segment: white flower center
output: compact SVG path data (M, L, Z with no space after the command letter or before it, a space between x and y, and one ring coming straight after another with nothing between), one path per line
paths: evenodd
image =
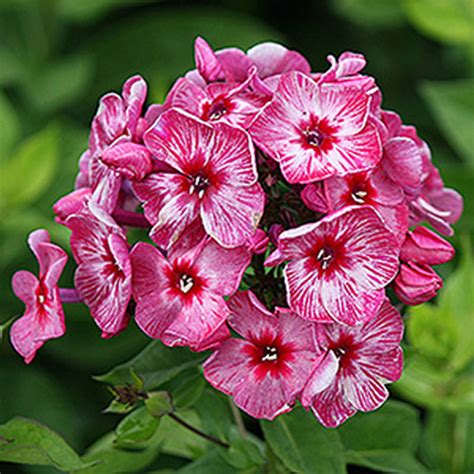
M194 194L192 193L197 192L199 200L200 199L202 199L210 183L208 179L204 176L200 174L197 174L199 175L195 176L193 181L189 189L189 194Z
M325 247L324 247L319 250L319 251L317 255L317 259L320 263L323 270L325 270L329 267L330 263L334 256L332 250Z
M184 274L180 277L179 284L180 289L183 293L187 293L193 288L194 284L194 281L192 277L188 275Z
M358 191L353 192L351 196L354 202L359 203L357 204L362 204L365 202L364 199L367 195L368 194L367 191L362 190L358 190Z
M270 346L266 346L264 349L263 355L261 360L264 361L274 361L278 359L278 350L276 347Z

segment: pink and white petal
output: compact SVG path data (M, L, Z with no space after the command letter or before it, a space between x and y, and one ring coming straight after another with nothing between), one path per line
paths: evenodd
M390 178L401 185L405 188L416 188L420 186L423 173L423 161L418 147L414 141L408 138L402 137L396 137L387 141L384 146L384 152L383 167Z
M192 224L199 215L199 204L195 196L185 192L181 192L171 197L161 209L158 216L158 220L150 232L150 237L157 245L166 249L170 249L173 244L177 241L187 227Z
M396 137L399 133L402 126L402 121L399 115L392 111L382 111L382 119L387 128L389 137L391 138Z
M254 366L250 371L248 378L244 383L240 383L233 391L233 400L237 406L254 418L272 420L278 416L291 410L296 400L296 395L286 393L286 388L280 377L274 377L269 371L262 381L255 374L256 370Z
M196 116L201 116L201 106L208 98L208 97L204 90L193 82L185 78L180 78L175 83L168 95L167 102L170 106L182 109L191 113Z
M249 238L255 233L263 213L265 201L265 196L260 184L256 183L250 186L240 187L236 187L228 185L223 185L218 188L208 192L201 201L201 217L206 232L224 247L236 247L245 245Z
M278 333L278 320L258 299L252 291L240 291L231 297L227 302L230 312L228 322L231 328L244 338L250 340L260 340L263 336L268 334L276 337Z
M340 425L356 413L357 410L349 403L345 397L341 384L337 377L332 384L313 398L311 408L314 414L323 425L328 428L334 428Z
M247 55L257 68L259 76L262 78L291 71L300 71L309 74L311 70L309 63L303 56L295 51L291 51L279 44L270 42L262 43L248 50Z
M205 276L208 285L211 290L217 294L224 296L230 295L236 292L239 287L243 275L251 260L252 254L246 246L229 249L223 248L210 238L208 244L204 246L195 263L199 273Z
M106 165L115 170L128 179L140 181L148 174L152 171L152 160L150 152L142 145L129 142L122 142L107 148L103 153L101 159Z
M90 163L90 171L92 192L91 201L96 203L110 213L115 209L117 203L122 181L120 174L115 170L110 168L98 158L93 158Z
M385 205L392 206L403 203L405 197L402 188L386 175L382 167L378 167L370 174L370 181L376 192L373 200L378 203Z
M36 291L38 287L39 283L38 279L35 275L28 271L24 270L21 270L16 272L13 276L12 281L12 288L14 293L21 301L25 303L27 310L32 310L32 309L36 303Z
M333 142L332 148L322 153L322 157L336 170L337 174L342 175L358 171L365 171L374 168L380 160L382 156L382 149L378 132L376 128L372 123L368 122L366 126L358 133L354 135L338 137L337 141Z
M403 366L403 352L400 347L396 347L389 351L381 353L367 353L363 355L358 351L358 357L354 363L358 364L365 372L370 374L384 383L397 381L401 377Z
M229 330L225 321L214 331L214 332L207 337L202 340L196 345L191 347L191 351L200 352L208 350L214 350L219 348L223 342L231 338L231 334Z
M360 346L359 350L361 354L378 353L392 350L398 346L403 336L404 328L402 319L399 313L390 303L386 298L377 316L365 324L360 329L355 335L355 340Z
M236 48L226 48L216 52L216 55L224 71L226 81L231 82L242 82L247 79L248 71L252 67L253 63L244 52Z
M254 184L257 180L258 176L255 157L255 153L251 139L247 132L243 130L221 122L214 125L215 133L209 152L211 162L215 171L223 181L226 184L237 186L248 186Z
M311 406L316 394L320 393L328 388L333 383L339 368L339 359L335 356L334 352L330 350L325 353L321 353L314 364L314 368L305 385L301 397L301 402L304 407L307 408Z
M87 187L84 187L77 189L59 199L53 206L53 210L56 216L55 221L65 226L66 219L71 215L78 213L84 208L91 195L91 189Z
M224 79L224 72L220 62L215 53L208 43L202 37L197 37L194 44L195 50L195 62L197 69L203 78L208 82L212 82Z
M409 226L409 211L408 207L404 202L394 207L380 205L375 207L387 228L391 231L399 247L401 246L407 234Z
M208 150L208 146L212 141L214 132L211 126L184 111L176 109L169 109L160 115L156 122L148 129L143 138L145 145L153 154L157 159L164 162L182 172L191 161L196 159L203 160L204 165L209 158Z
M35 356L38 349L42 347L45 341L37 340L34 335L36 322L31 313L26 313L25 315L13 323L10 332L10 337L11 343L16 352L22 356L26 364L31 363Z
M252 360L248 354L254 346L250 342L239 339L232 338L223 342L217 350L203 363L204 375L206 379L212 386L230 396L234 391L236 387L246 383L249 375L249 372L252 367Z
M132 134L135 134L137 126L147 94L147 85L144 79L139 75L135 75L128 79L123 86L122 95L126 105L126 113L127 127Z
M341 383L344 388L344 393L349 403L357 409L365 412L372 411L380 407L386 400L389 394L385 386L373 375L355 362L348 367L343 369L341 376L342 380Z
M278 238L279 245L278 247L284 257L291 258L305 258L309 256L313 250L319 238L323 237L330 229L329 225L324 220L316 223L305 224L295 228L283 231Z
M285 344L290 344L295 351L313 351L316 355L317 349L315 344L314 335L315 324L309 321L304 320L291 311L286 309L276 308L275 313L278 318L281 337ZM302 358L298 355L298 359Z
M222 325L229 315L229 310L225 302L222 297L215 294L206 289L199 293L182 300L182 306L177 316L163 333L162 340L166 345L173 346L194 346L198 345L212 334Z
M335 135L341 137L354 135L362 131L366 124L369 112L370 96L359 88L334 86L324 85L321 89L320 95L322 114L328 121L331 126L336 128Z

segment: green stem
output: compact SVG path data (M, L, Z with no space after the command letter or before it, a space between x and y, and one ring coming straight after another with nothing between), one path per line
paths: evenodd
M230 397L228 398L231 409L233 415L237 425L238 430L241 436L241 437L245 439L247 437L247 433L243 419L239 410Z

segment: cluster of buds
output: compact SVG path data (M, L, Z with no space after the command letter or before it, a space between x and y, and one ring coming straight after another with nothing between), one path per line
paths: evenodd
M75 190L54 205L57 222L71 230L71 250L77 265L73 288L58 288L58 281L68 256L50 241L46 231L35 231L28 241L40 264L39 278L24 270L14 275L12 288L26 306L25 314L13 324L10 340L28 364L45 341L65 334L63 302L83 301L106 339L125 330L132 316L143 332L169 346L186 346L195 351L213 351L204 364L204 376L214 387L233 397L236 405L254 417L270 419L290 410L298 400L325 426L335 427L358 411L376 410L389 396L385 385L401 376L403 321L385 293L390 286L403 304L419 304L433 297L443 283L431 266L449 261L455 253L451 245L421 223L449 236L462 210L462 199L456 191L445 188L426 143L419 138L414 127L403 125L397 114L381 109L382 96L374 78L360 73L367 63L361 54L346 52L337 59L329 55L330 68L324 73L314 73L305 57L278 44L262 43L246 52L233 48L215 51L200 37L195 42L196 68L175 82L164 102L144 108L148 87L139 75L126 80L121 96L112 92L103 97L92 123L88 148L81 157ZM150 241L131 244L127 232L134 227L146 229Z

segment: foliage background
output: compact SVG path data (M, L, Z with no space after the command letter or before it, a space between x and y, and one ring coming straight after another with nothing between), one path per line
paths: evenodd
M447 185L458 189L465 197L465 211L453 242L459 251L457 260L438 269L449 282L435 306L429 303L410 311L407 317L406 370L402 381L393 388L394 396L413 405L420 413L421 423L413 418L413 408L392 406L399 424L411 433L411 449L430 471L462 473L474 470L473 374L473 276L470 244L474 226L474 1L468 0L299 0L291 2L270 0L158 1L91 0L0 0L0 324L21 313L23 307L11 294L10 277L18 267L33 269L35 264L24 242L30 230L41 226L50 230L53 240L67 248L68 233L53 222L52 204L72 188L79 156L87 143L87 129L101 94L119 87L130 74L141 73L150 84L150 101L161 101L173 80L193 65L192 40L200 34L215 47L237 46L245 49L263 40L276 40L302 52L317 71L327 69L326 54L350 50L363 52L370 61L366 71L377 78L384 93L384 108L398 110L405 122L415 124L432 149L434 162L439 166ZM114 429L120 417L100 414L111 398L104 386L91 378L134 356L148 341L133 326L114 340L103 341L84 307L77 305L67 308L68 335L43 347L33 365L26 368L5 339L0 345L0 424L17 415L38 419L60 433L71 446L81 453L102 434ZM176 468L195 456L180 452L161 456L149 469ZM58 472L51 467L0 465L0 472ZM278 454L278 430L262 424L272 449ZM383 471L383 464L363 464L365 468L349 468L353 472ZM307 465L282 459L285 466L306 472ZM63 281L66 287L72 281L72 260ZM358 465L356 451L345 457ZM288 423L301 423L301 419L288 418ZM261 429L255 425L252 430L261 437ZM407 467L392 468L401 472L410 472ZM343 440L352 430L340 431Z

